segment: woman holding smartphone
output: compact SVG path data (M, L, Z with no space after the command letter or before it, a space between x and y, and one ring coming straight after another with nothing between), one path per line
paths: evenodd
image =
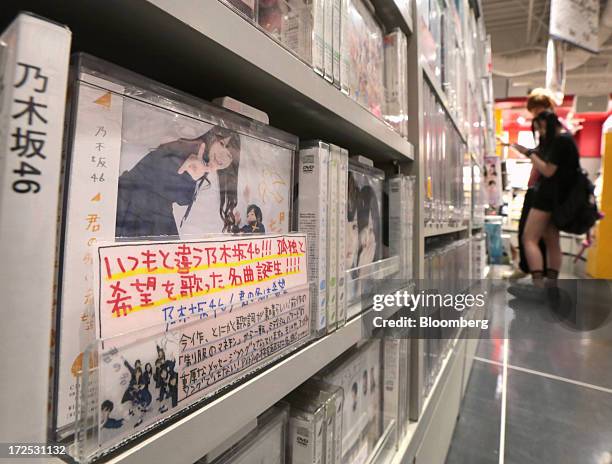
M530 158L541 177L536 187L532 207L528 215L522 239L534 286L543 289L545 277L553 282L557 279L561 265L562 257L560 245L559 231L552 222L552 212L555 205L565 200L575 180L579 164L578 150L572 136L563 130L563 126L553 111L544 111L534 118L532 125L533 133L538 133L540 142L537 150L530 150L518 144L512 145L517 151ZM542 253L538 244L541 238L545 241L547 253L547 267L545 270Z

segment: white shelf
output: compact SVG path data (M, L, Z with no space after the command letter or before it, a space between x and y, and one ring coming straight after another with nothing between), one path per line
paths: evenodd
M437 98L444 108L447 115L452 122L459 134L463 142L467 144L467 139L464 132L454 114L450 110L446 94L443 90L438 79L430 68L426 63L422 63L423 72L425 79L433 90L437 97Z
M464 224L459 226L439 225L440 226L429 225L425 226L424 231L424 237L431 237L453 233L462 231L467 230L468 226Z

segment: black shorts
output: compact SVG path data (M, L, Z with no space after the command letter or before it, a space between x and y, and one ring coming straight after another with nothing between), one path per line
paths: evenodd
M535 193L534 200L531 207L545 212L552 212L555 204L555 185L549 182L544 181L535 187Z

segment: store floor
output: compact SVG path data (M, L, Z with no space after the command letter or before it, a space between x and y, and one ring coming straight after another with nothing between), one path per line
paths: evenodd
M596 330L580 331L568 324L560 323L551 310L543 305L516 300L506 293L507 284L497 281L490 296L497 304L490 318L496 336L480 340L466 392L447 458L446 464L553 464L612 464L612 328L611 317ZM612 307L609 283L604 286L589 287L586 291L593 298L599 298L606 307ZM505 336L509 337L507 344L503 341Z

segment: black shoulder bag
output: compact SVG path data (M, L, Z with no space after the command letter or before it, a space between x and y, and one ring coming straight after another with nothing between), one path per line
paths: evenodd
M594 226L596 222L600 217L598 210L594 193L594 185L590 180L586 172L579 168L576 173L575 182L567 196L563 202L557 202L552 212L552 220L556 227L560 230L568 233L580 235L585 233Z

